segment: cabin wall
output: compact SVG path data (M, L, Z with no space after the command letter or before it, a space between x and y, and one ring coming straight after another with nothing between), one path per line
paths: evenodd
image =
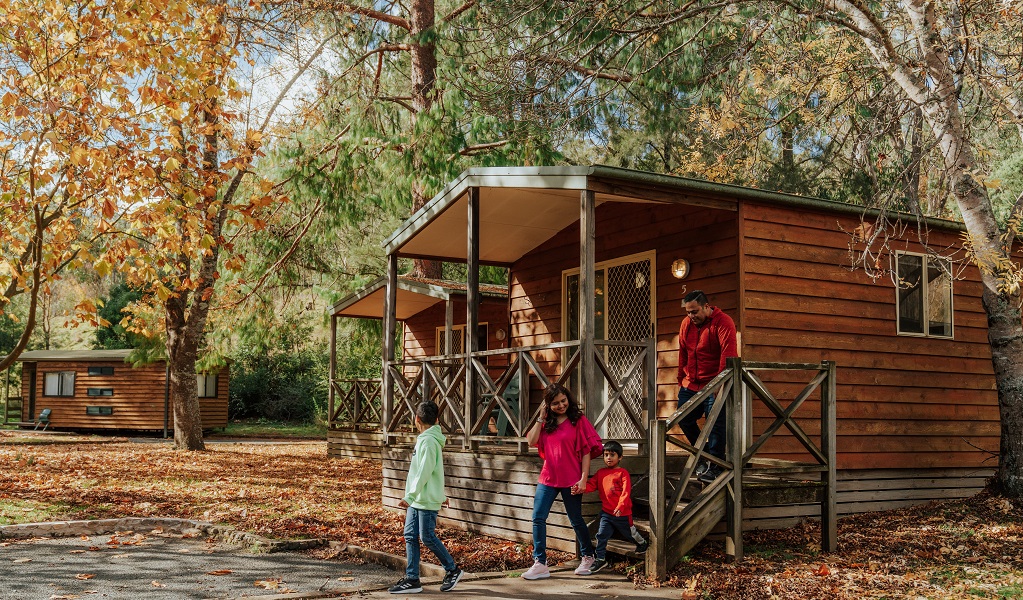
M999 446L999 416L978 269L968 265L953 283L953 340L897 335L896 289L888 275L873 281L862 269L850 271L850 234L860 223L855 217L747 202L742 208L744 299L742 325L743 359L774 362L816 362L829 359L837 362L837 428L838 468L843 469L938 469L991 467L986 450L997 453ZM778 457L803 460L799 445L784 431L764 449ZM771 379L783 397L791 399L810 377L781 375ZM936 250L961 246L957 232L931 231L928 242ZM904 241L893 242L892 250L925 252L911 227ZM765 429L774 418L760 403L755 403L754 432ZM799 422L811 437L820 436L819 420L805 419ZM819 415L819 394L814 394L799 413ZM879 265L888 269L888 255L883 254Z
M42 409L51 408L50 429L112 429L161 430L164 426L165 366L163 362L133 368L122 361L42 361L36 363L35 379L23 378L22 395L28 399L30 386L34 386L35 402L31 419L36 418ZM200 414L204 429L223 427L227 425L229 390L229 367L225 366L217 375L217 398L199 398ZM71 371L75 373L73 396L44 396L45 373ZM86 415L87 406L112 407L112 415ZM89 367L113 367L114 375L88 375ZM113 396L88 396L88 388L113 389ZM173 429L173 409L170 408L168 425Z
M437 328L445 328L445 304L441 302L403 321L403 358L413 358L442 355L444 348L436 349ZM488 350L504 348L508 342L507 334L504 340L497 340L497 330L502 330L508 334L508 304L506 299L496 299L484 297L480 303L478 322L488 324ZM464 297L456 297L453 302L453 325L460 326L466 324L466 303ZM508 364L506 360L499 364Z
M736 212L688 205L607 202L596 207L596 262L601 262L644 252L655 251L656 310L659 414L667 415L676 407L677 342L679 326L684 313L680 302L687 292L700 289L707 293L712 304L719 307L738 322L738 245ZM579 228L577 223L562 231L514 264L510 273L511 347L528 346L562 341L562 271L580 267ZM670 273L671 263L680 257L689 260L692 274L683 281L676 280ZM561 353L550 351L539 362L548 373L560 372Z

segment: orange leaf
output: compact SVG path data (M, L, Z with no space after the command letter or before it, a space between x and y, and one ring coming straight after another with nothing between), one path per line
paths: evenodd
M822 564L819 569L815 570L815 575L820 576L825 576L830 575L831 572L827 564Z
M91 579L95 577L95 574L78 574L74 577L78 580L87 580Z
M213 575L218 576L230 574L234 571L226 569L222 569L220 570L216 570L209 572L205 573L208 575Z

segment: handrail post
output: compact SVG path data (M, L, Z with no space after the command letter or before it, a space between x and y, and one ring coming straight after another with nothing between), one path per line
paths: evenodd
M837 391L837 364L833 361L822 361L821 366L828 371L826 385L822 386L821 441L821 450L827 461L827 469L820 475L825 485L825 493L821 505L821 535L822 551L835 552L837 548L837 500L836 443Z
M647 577L656 580L663 579L666 575L666 548L667 544L666 533L666 509L667 495L666 480L666 421L655 418L650 418L648 432L649 464L649 498L651 542L645 557L645 565Z
M426 360L421 363L422 382L421 380L421 402L425 402L430 401L432 392L430 381L430 372L426 367ZM413 415L413 424L415 418ZM441 422L439 418L437 423Z
M726 509L726 521L725 553L733 562L741 562L743 558L742 525L743 521L742 510L742 485L744 442L743 426L745 420L742 408L742 362L739 357L727 359L727 368L731 369L732 383L726 406L727 411L726 420L727 425L726 436L726 455L732 469L732 475Z
M519 382L519 430L524 438L528 433L528 429L532 427L532 413L530 409L530 397L529 368L527 362L522 355L526 352L519 351L517 359ZM525 454L528 450L528 444L525 442L518 442L518 454Z
M647 341L646 346L646 365L645 369L646 395L647 400L646 405L646 417L645 421L649 424L650 420L658 418L657 399L657 359L656 336L652 335ZM649 440L649 436L647 436L648 443L643 445L639 450L640 455L650 452Z
M334 422L335 399L336 395L335 387L336 375L336 347L337 315L331 315L330 328L330 345L328 383L328 406L327 421L328 429L332 429Z

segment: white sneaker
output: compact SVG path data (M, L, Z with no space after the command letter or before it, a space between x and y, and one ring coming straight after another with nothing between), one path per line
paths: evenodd
M574 571L576 575L586 576L587 575L591 575L591 568L593 565L595 559L594 556L585 556L581 558L579 566Z
M539 561L535 561L531 567L521 575L521 579L532 580L546 578L550 578L550 570L547 565Z

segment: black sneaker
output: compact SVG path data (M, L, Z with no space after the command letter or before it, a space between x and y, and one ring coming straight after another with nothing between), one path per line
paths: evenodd
M440 587L440 592L446 592L452 590L457 584L463 576L465 572L461 569L457 568L455 570L446 572L445 576Z
M609 564L605 558L596 558L590 568L590 574L595 573L605 568Z
M701 460L696 467L694 474L701 481L710 468L710 463L705 460Z
M710 483L714 481L722 472L722 468L716 465L714 465L709 468L702 474L698 476L698 480L704 483Z
M636 544L635 553L642 554L646 552L650 544L646 541Z
M404 594L419 593L423 591L420 580L418 579L410 579L406 577L400 580L393 586L388 589L391 594Z

